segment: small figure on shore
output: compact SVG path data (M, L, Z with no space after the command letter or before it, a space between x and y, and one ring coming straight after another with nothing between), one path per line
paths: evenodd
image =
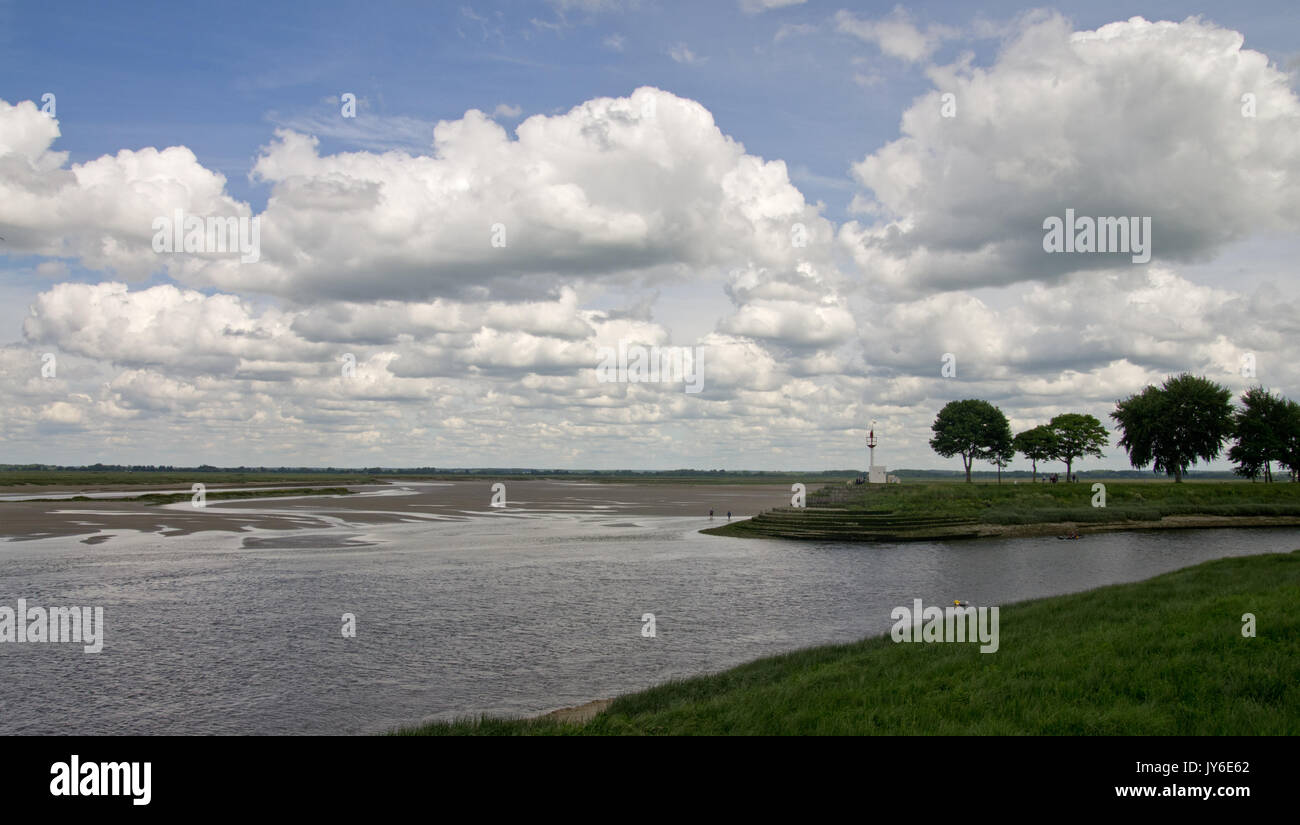
M727 514L727 520L730 521L731 519L731 511L728 511Z
M710 508L709 515L709 519L712 520L714 519L714 510Z

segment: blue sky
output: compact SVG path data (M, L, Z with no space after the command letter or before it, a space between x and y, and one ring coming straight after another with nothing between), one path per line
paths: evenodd
M0 170L0 184L36 198L66 187L41 218L0 212L0 341L19 378L34 354L57 350L77 365L79 384L9 386L12 426L0 440L57 432L55 451L68 460L93 448L102 460L150 460L159 427L195 460L218 462L189 428L221 399L241 398L227 419L256 423L265 440L255 452L285 460L314 449L324 463L405 463L394 443L418 443L434 463L630 466L619 443L681 443L645 458L669 466L840 467L840 450L809 435L827 431L857 443L856 429L878 418L909 466L948 466L925 449L926 426L943 401L972 394L997 400L1019 428L1079 407L1102 417L1117 397L1181 369L1230 377L1239 353L1269 351L1269 386L1300 395L1300 373L1287 356L1287 308L1297 298L1289 265L1299 250L1293 200L1283 191L1241 191L1286 173L1297 156L1293 123L1300 22L1292 3L1085 3L1061 5L796 2L754 13L746 0L691 3L579 0L527 3L128 4L0 2L0 100L12 105L56 94L58 131L46 151L68 153L63 169L114 169L124 180L73 190L28 147L33 179ZM136 256L143 224L172 208L133 205L96 223L119 184L124 203L159 181L197 198L209 171L225 176L219 208L263 216L270 260L239 272ZM620 330L678 344L708 343L727 355L726 391L691 404L652 398L593 401L578 379L577 329L595 329L589 347ZM443 214L420 200L380 216L365 191L390 204L423 175L430 193L466 180L504 200L479 207L522 210L512 226L602 240L591 249L552 244L511 263L510 274L476 283L485 261L385 249L388 225L418 213L439 249L454 247L466 202ZM514 129L532 117L561 134L577 106L657 88L700 135L664 135L662 166L701 184L654 196L633 164L539 138L526 147ZM1024 256L1041 217L1080 200L1099 200L1118 215L1154 210L1163 247L1143 273ZM328 424L311 418L337 390L303 376L330 372L328 350L357 350L382 376L369 394L344 401ZM1203 110L1250 87L1263 95L1269 138L1237 138ZM514 148L493 148L491 134L447 139L454 157L428 167L435 124L472 131L472 109L505 128ZM985 131L938 133L925 124L931 94L960 88L963 108L994 100L1008 112L963 110L955 126ZM519 430L473 448L456 428L504 404L520 412ZM804 260L771 249L797 219L817 228L822 240ZM928 366L947 348L971 365L965 388L936 382ZM1032 131L1062 123L1060 168L1032 142ZM347 277L375 285L365 300L342 299L336 285ZM1065 81L1059 97L1024 68L1035 60ZM173 336L205 323L214 329L210 351ZM540 169L566 187L543 194L518 180ZM151 166L145 151L174 146L195 155ZM991 193L1002 179L1023 174L1024 199ZM318 139L316 150L276 142L277 129ZM553 439L521 456L511 444L535 431ZM1111 107L1097 85L1144 94ZM616 239L641 222L658 229L630 246ZM1111 41L1068 39L1113 23ZM339 116L343 92L360 100L356 119ZM1159 37L1131 17L1178 23ZM563 213L557 203L577 191L591 203ZM321 321L365 332L325 339ZM12 135L37 127L13 109ZM21 448L29 460L58 460L38 447ZM1182 146L1202 154L1186 163L1169 159ZM322 211L332 186L352 194ZM179 327L180 306L206 307ZM194 367L228 360L233 374ZM419 404L454 397L434 415ZM355 234L357 251L328 241ZM753 177L756 160L782 162ZM435 274L411 290L421 265ZM386 164L388 149L413 156ZM1104 466L1126 466L1114 449ZM972 259L970 238L987 245Z

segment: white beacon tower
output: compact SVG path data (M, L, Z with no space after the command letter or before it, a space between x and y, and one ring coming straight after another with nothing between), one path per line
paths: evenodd
M877 445L877 440L874 434L874 426L876 422L873 420L872 425L866 440L866 443L869 449L869 464L868 483L875 484L885 484L887 481L887 468L884 466L876 465L874 459L874 449Z

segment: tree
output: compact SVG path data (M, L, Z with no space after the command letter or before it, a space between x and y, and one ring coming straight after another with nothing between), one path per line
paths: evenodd
M1228 450L1228 458L1236 464L1235 473L1253 479L1262 474L1266 483L1272 482L1271 463L1275 461L1286 464L1287 445L1290 435L1293 402L1271 394L1261 386L1247 389L1241 398L1242 405L1233 416L1233 436L1235 443Z
M1188 468L1199 460L1210 461L1218 457L1224 441L1232 431L1231 390L1203 377L1182 374L1165 380L1161 387L1148 386L1142 392L1118 402L1112 416L1124 434L1118 445L1127 449L1132 467L1140 468L1152 463L1155 471L1172 475L1179 484Z
M1015 452L1013 441L1009 427L1005 433L1005 439L1000 439L1000 443L991 448L988 460L997 467L997 484L1001 483L1001 470L1009 465L1014 458Z
M1286 404L1285 425L1281 463L1289 469L1293 481L1300 481L1300 404L1288 400Z
M1032 479L1036 483L1036 466L1038 461L1046 461L1054 459L1057 453L1057 442L1055 434L1048 425L1040 425L1015 435L1013 442L1013 448L1032 461Z
M1100 458L1104 457L1101 448L1108 445L1108 433L1100 421L1091 415L1071 413L1057 415L1047 425L1056 439L1057 446L1052 458L1063 461L1066 465L1066 477L1068 482L1072 477L1072 461L1088 454Z
M941 410L932 425L934 436L929 443L936 453L946 458L961 455L968 484L971 480L971 465L975 459L990 459L996 451L1011 443L1011 437L1009 424L1004 414L996 407L986 401L974 399L948 402Z

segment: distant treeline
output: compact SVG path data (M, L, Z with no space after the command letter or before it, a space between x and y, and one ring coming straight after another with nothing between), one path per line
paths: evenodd
M858 469L811 471L777 471L676 469L672 470L585 470L575 469L423 467L407 468L371 467L290 467L244 466L234 467L163 465L128 465L96 463L92 465L0 464L0 472L137 472L141 473L302 474L392 476L436 476L455 475L478 476L527 475L633 478L638 477L675 478L763 478L784 479L794 476L811 479L837 479L858 477L862 471ZM889 471L901 479L945 479L965 477L960 470L920 470L900 469ZM1102 478L1146 478L1160 475L1149 471L1131 470L1092 470L1078 472L1079 477ZM1237 478L1231 471L1194 471L1188 474L1189 478L1216 479ZM1003 471L1001 476L1009 478L1030 478L1030 471ZM971 471L974 478L995 478L995 471Z
M1125 479L1163 479L1165 474L1142 470L1079 470L1074 473L1081 479L1085 478L1098 479L1102 478ZM966 477L962 470L903 470L890 470L891 474L896 475L901 479L960 479ZM1241 478L1232 471L1188 471L1185 477L1189 479L1220 480L1232 480ZM1030 471L1019 470L1015 471L1003 471L1000 477L1015 479L1019 478L1030 479L1034 474ZM971 478L996 479L999 474L995 471L986 471L972 470Z
M796 475L814 478L836 478L859 475L862 470L788 471L708 470L688 469L660 470L597 470L494 467L482 468L426 467L402 468L376 467L292 467L242 466L236 467L161 465L126 465L97 463L92 465L0 464L0 471L116 472L289 474L374 475L424 476L437 475L528 475L551 476L568 475L588 477L597 476L624 477L650 476L669 477L785 477Z

